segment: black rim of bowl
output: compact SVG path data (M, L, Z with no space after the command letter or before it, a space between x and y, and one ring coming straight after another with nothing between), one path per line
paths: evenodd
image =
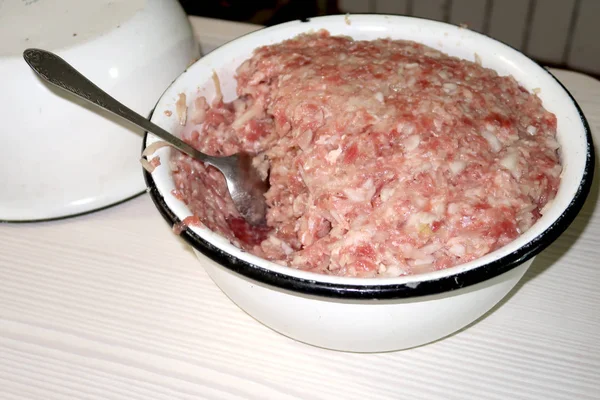
M577 110L586 134L587 143L586 162L582 178L576 193L571 202L560 216L546 230L529 242L515 251L501 258L469 270L433 280L401 284L381 284L367 285L323 282L318 280L306 279L276 272L242 260L220 249L198 235L187 227L179 235L195 249L222 266L235 273L260 283L284 290L313 296L353 300L384 300L403 299L431 295L448 292L482 282L502 274L527 261L542 251L557 239L569 226L574 220L584 204L592 185L595 161L594 149L589 125L580 107L566 87L549 71L539 66L558 82L568 95ZM166 203L150 173L144 170L144 177L151 198L164 219L172 226L181 222ZM148 132L145 132L141 151L146 148Z

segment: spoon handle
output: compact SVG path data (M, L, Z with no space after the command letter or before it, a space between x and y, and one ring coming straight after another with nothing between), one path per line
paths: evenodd
M110 112L157 136L190 156L210 164L210 158L179 139L122 104L98 87L60 57L50 52L39 49L28 49L24 51L23 56L28 65L44 80Z

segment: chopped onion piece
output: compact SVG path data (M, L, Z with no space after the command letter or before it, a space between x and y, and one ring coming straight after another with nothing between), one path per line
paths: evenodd
M444 83L443 86L445 92L447 93L451 93L455 92L458 87L456 84L452 83Z
M162 141L158 141L149 145L144 149L142 153L142 157L147 157L151 155L161 148L171 146L168 142Z
M186 124L187 116L186 94L184 93L180 93L178 97L178 99L176 103L176 112L179 120L179 124L183 126Z
M546 142L547 146L553 150L556 150L560 148L560 145L556 139L552 137L548 137L547 139L546 137Z
M411 135L403 141L403 144L406 150L410 152L418 147L420 143L420 139L419 135Z
M504 167L510 171L514 174L517 172L518 159L517 154L515 151L509 151L505 157L501 159L499 163Z
M482 135L488 142L492 151L492 152L496 153L500 151L502 149L502 145L498 138L491 132L487 130L482 131Z
M222 101L223 97L222 91L221 89L220 80L215 70L213 70L212 78L215 88L215 96L214 103L218 103Z
M449 164L449 167L453 174L457 175L459 174L466 168L467 164L465 161L459 160L455 160Z
M260 115L264 112L264 106L258 103L256 103L251 107L243 114L234 121L231 126L235 129L239 129L252 119Z
M526 129L527 133L533 136L534 135L537 133L537 128L531 125L529 125Z
M202 124L204 121L206 116L206 112L209 108L207 103L205 97L201 96L194 100L194 107L193 112L191 116L191 122L196 125Z
M435 260L436 259L432 256L429 255L419 259L414 259L413 264L413 266L420 266L431 265Z
M413 133L416 128L414 124L413 123L409 123L399 122L396 128L399 133L403 133L409 135Z
M144 169L150 173L152 173L155 169L155 165L152 164L151 161L147 160L148 156L153 154L159 149L163 147L171 146L170 144L164 141L160 141L153 143L148 146L144 149L142 153L142 157L140 161Z
M140 158L140 163L141 163L143 168L149 173L151 173L153 172L155 168L148 160L144 158Z
M459 244L453 244L448 250L450 253L458 257L461 257L465 255L466 253L466 249L463 245Z
M326 159L330 164L334 164L335 163L342 152L342 150L340 146L338 146L338 148L329 152L326 157Z
M385 202L390 199L393 195L395 191L395 188L392 188L386 187L382 189L380 193L380 198L382 202Z

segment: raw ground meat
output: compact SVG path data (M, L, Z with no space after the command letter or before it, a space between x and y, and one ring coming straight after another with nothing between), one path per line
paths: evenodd
M544 109L539 98L523 89L512 77L500 77L493 71L414 42L397 40L356 41L319 31L259 49L237 69L237 100L224 104L220 95L210 104L200 96L190 108L184 139L202 152L225 156L241 150L257 153L256 162L270 168L270 189L266 194L268 205L268 228L255 229L246 224L234 208L220 173L177 152L171 161L178 195L206 227L228 237L234 244L254 254L290 267L332 275L366 277L390 277L439 270L475 259L506 244L531 227L557 192L561 172L556 135L556 117Z

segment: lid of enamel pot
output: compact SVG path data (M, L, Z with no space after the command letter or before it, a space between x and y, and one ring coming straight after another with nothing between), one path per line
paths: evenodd
M21 54L28 48L41 48L57 54L101 88L133 110L147 117L165 89L198 55L198 50L188 18L177 0L0 0L0 77L0 108L6 116L0 129L0 222L29 222L75 216L116 204L143 192L145 187L139 160L143 131L124 123L120 119L42 81L27 65Z

